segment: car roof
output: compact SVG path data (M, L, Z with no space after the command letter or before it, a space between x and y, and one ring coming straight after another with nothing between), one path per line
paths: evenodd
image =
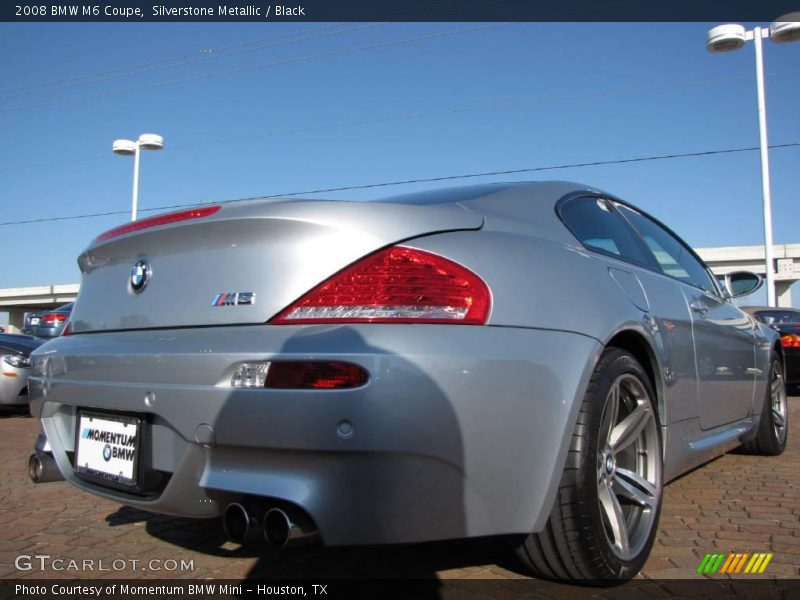
M423 205L449 203L462 203L492 195L511 191L528 193L535 200L549 199L554 201L571 192L582 191L600 191L583 184L567 181L522 181L518 182L496 182L425 190L382 197L369 201L372 202Z

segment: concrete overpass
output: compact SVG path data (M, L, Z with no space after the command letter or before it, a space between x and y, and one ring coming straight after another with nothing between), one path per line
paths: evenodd
M75 300L79 290L79 284L50 285L19 288L6 288L0 289L0 313L8 312L8 332L18 333L23 326L25 313L50 309Z
M80 284L72 284L0 289L0 313L7 312L9 316L9 332L17 332L22 328L25 312L50 309L76 299ZM720 276L739 270L748 270L765 276L764 258L764 246L738 246L734 247L700 248L695 249L716 275ZM773 245L775 264L776 295L779 306L792 306L790 286L800 278L800 244Z
M766 277L765 260L765 250L764 245L758 246L747 246L704 248L694 249L708 265L716 275L721 276L735 271L744 270L751 271ZM782 245L773 245L773 250L776 296L778 306L792 307L791 287L800 277L800 244L784 244Z

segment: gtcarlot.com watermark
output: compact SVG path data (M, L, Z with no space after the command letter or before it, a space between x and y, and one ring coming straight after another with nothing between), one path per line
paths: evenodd
M179 559L120 559L72 559L60 558L45 554L30 555L24 554L16 557L14 563L17 570L24 571L89 572L153 571L158 572L183 572L195 570L193 560Z

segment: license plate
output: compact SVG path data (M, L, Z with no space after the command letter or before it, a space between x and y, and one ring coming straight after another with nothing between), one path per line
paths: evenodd
M110 483L131 487L136 487L138 483L138 469L141 435L141 419L128 416L80 412L78 416L75 468L76 473Z
M36 317L30 319L30 325L38 325L40 322L40 318Z

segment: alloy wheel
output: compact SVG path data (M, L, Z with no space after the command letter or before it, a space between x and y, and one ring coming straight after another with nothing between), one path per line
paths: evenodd
M783 444L785 439L787 430L786 426L787 420L787 403L786 386L783 376L781 363L775 362L772 372L772 378L770 384L770 400L771 418L776 438L779 444Z
M614 553L623 560L631 560L639 554L647 542L657 517L661 491L661 462L658 426L651 397L643 383L635 375L623 374L614 381L607 395L599 431L597 461L597 480L600 511L606 536Z

